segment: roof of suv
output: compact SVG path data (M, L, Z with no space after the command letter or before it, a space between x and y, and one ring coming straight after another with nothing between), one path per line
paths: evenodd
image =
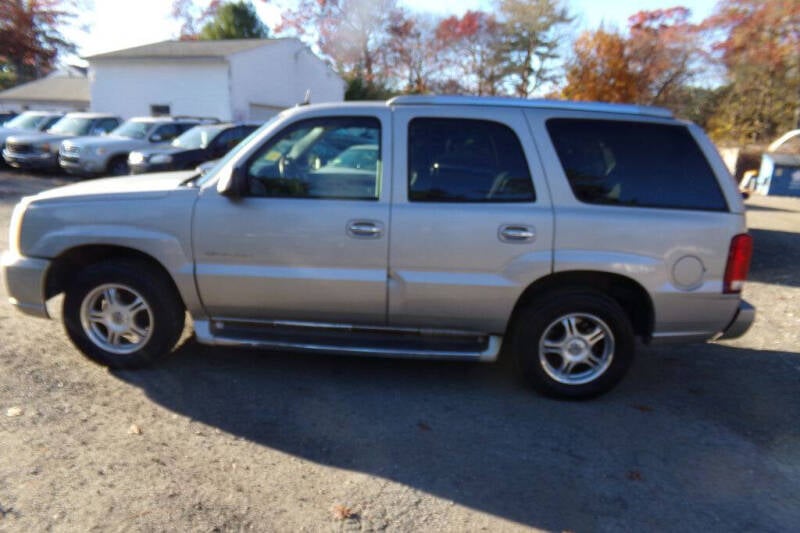
M625 114L634 116L664 118L674 118L673 113L667 109L653 106L596 102L585 102L545 99L528 99L512 97L493 97L450 95L405 95L395 97L385 101L360 101L330 102L314 104L315 108L332 108L344 106L359 108L378 107L425 106L460 106L493 107L531 109L544 109ZM299 105L288 110L295 110L301 109L306 106Z
M542 99L528 99L508 97L445 96L425 95L406 95L392 98L385 103L390 106L415 105L441 105L512 107L602 112L652 116L670 118L674 115L668 109L651 106L645 106L633 104L615 104L596 102L584 102Z

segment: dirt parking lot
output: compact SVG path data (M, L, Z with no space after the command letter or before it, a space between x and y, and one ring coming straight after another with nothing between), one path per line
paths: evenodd
M534 529L561 531L791 531L800 521L800 199L755 197L749 201L748 220L756 241L753 272L744 296L758 308L757 322L747 335L735 341L687 346L642 347L630 375L614 392L588 403L560 402L541 398L518 384L501 365L490 365L329 357L201 347L189 339L165 363L144 371L110 372L83 359L70 345L58 322L24 317L8 305L3 284L0 296L0 531L274 531L364 530L487 531ZM69 181L61 178L24 176L0 171L0 249L6 249L9 211L20 196Z

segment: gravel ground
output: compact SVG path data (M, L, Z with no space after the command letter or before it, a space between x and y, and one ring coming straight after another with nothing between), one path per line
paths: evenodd
M201 347L188 338L168 361L145 371L110 372L83 359L69 344L59 324L16 314L0 292L0 531L287 531L423 530L684 531L790 531L800 525L800 424L800 199L756 198L749 201L748 219L757 243L752 275L744 296L758 308L757 323L744 338L724 343L670 347L643 347L627 379L612 393L587 403L548 401L524 389L499 365L337 358ZM6 248L8 216L17 197L70 180L0 172L0 248Z

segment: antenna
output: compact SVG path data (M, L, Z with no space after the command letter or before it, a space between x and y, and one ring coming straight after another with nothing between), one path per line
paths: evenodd
M311 90L310 88L306 91L304 99L301 105L302 106L306 106L310 104L311 102Z

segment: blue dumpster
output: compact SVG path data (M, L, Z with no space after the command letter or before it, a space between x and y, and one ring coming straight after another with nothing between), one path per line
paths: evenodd
M767 153L763 155L757 182L756 190L761 194L767 195L790 196L800 197L800 155L777 153Z

